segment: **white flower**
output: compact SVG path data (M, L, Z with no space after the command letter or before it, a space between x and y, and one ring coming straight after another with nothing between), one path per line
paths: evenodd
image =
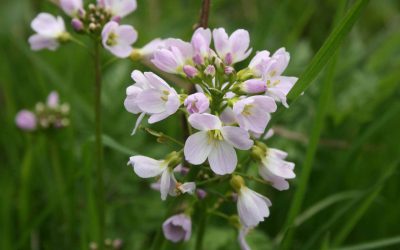
M126 16L136 10L137 6L137 4L136 0L98 0L98 5L101 6L109 11L114 17L118 17L122 18Z
M32 29L38 33L29 37L29 42L32 50L48 49L53 51L57 49L59 45L61 39L67 35L64 22L60 16L56 17L50 14L46 13L40 13L31 23Z
M269 199L262 195L250 189L243 185L238 192L238 196L237 207L240 220L242 224L246 227L255 227L267 217L269 216L269 208L272 204Z
M109 21L104 27L102 31L102 43L104 47L117 57L124 58L128 57L132 53L132 49L131 45L136 41L138 36L136 30L132 26L128 25L120 25L114 21Z
M229 174L233 172L237 163L237 156L234 148L245 150L248 150L253 145L253 141L249 137L248 132L239 127L227 126L222 126L220 119L216 116L209 114L200 114L196 113L189 116L189 124L200 131L188 137L185 143L184 152L186 160L191 163L197 165L202 164L208 157L208 161L213 172L220 175Z

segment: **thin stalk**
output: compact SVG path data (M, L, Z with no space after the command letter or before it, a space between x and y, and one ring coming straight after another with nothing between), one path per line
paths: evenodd
M199 212L198 210L199 216L199 221L198 226L196 239L195 250L203 250L203 240L204 238L207 221L208 215L206 205L203 201L203 203L199 203Z
M97 188L98 215L99 229L98 242L99 240L99 248L100 250L104 249L105 227L104 190L103 163L102 131L101 116L101 85L102 77L101 79L100 45L98 41L96 41L93 58L94 62L95 78L95 103L94 107L95 117L95 152Z

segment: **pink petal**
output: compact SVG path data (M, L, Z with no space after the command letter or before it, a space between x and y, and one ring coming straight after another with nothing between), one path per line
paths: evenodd
M234 146L234 147L242 150L246 150L250 149L253 145L253 141L251 140L248 132L243 129L238 127L228 126L224 126L221 130L224 139Z
M144 156L132 156L131 158L130 156L129 164L133 165L134 170L137 175L142 178L149 178L157 176L161 174L167 166L162 162L164 161L160 161Z
M160 187L161 198L162 200L166 200L166 198L170 190L171 186L171 175L168 169L166 168L163 172L161 176Z
M214 144L212 149L210 153L209 152L208 160L211 168L213 172L219 175L223 175L232 173L235 169L237 164L237 158L236 153L233 147L228 143L224 141L215 141L214 139Z
M222 125L220 120L217 116L209 114L204 113L202 114L195 113L195 114L190 115L188 120L192 127L196 129L204 131L220 129Z
M162 99L163 95L159 90L153 89L147 89L143 91L138 95L137 99L137 103L140 109L148 113L160 113L165 111L165 101Z
M212 149L212 146L208 144L208 140L209 140L207 132L203 131L201 131L196 133L189 136L185 143L184 150L185 159L189 162L196 165L203 163L206 160Z

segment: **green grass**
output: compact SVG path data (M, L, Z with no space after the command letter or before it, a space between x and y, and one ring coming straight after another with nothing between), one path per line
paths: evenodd
M258 189L272 199L271 216L247 237L253 249L328 249L352 250L373 249L399 249L400 202L398 198L399 183L400 93L400 34L398 26L400 4L395 0L371 1L362 0L347 1L342 15L337 14L339 1L293 0L212 0L210 23L211 28L223 26L230 32L238 28L249 29L254 51L265 49L273 51L284 45L291 54L291 61L286 74L299 76L300 80L289 96L290 109L281 108L272 125L278 126L307 138L307 142L281 132L269 140L267 145L289 151L289 160L295 162L297 178L291 182L290 190L282 192L262 187ZM69 44L54 52L32 52L26 41L31 33L30 21L40 10L64 15L49 1L8 0L0 2L0 128L0 250L29 249L87 249L98 233L95 187L94 159L94 117L92 105L94 101L93 74L91 62L87 53L77 45ZM159 194L148 187L149 182L138 178L126 164L130 155L143 154L154 157L163 157L166 153L176 149L175 144L158 144L154 137L142 131L130 136L136 118L124 109L125 88L131 83L130 74L133 69L150 70L142 65L123 59L104 68L104 86L102 95L106 212L106 238L122 238L126 249L150 249L171 202L160 202ZM188 40L199 15L200 1L168 0L138 0L138 10L123 21L135 26L139 33L138 47L156 37L179 37ZM38 101L44 101L50 90L58 90L62 101L71 104L71 126L59 131L26 134L17 129L14 123L15 114L22 108L33 108ZM222 220L211 217L208 221L204 242L208 250L238 249L235 231ZM170 118L162 124L154 124L152 128L177 138L181 136L180 119ZM192 249L194 238L187 244L174 245L160 241L164 249ZM102 53L104 64L112 57L107 53Z

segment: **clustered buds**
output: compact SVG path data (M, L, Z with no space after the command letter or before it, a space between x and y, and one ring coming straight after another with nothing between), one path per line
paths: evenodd
M264 141L272 132L266 130L272 115L280 102L287 108L286 96L298 78L282 75L288 64L290 57L284 48L279 49L271 56L267 50L257 52L248 66L242 69L235 68L235 64L246 59L251 53L249 33L245 30L238 29L229 36L222 27L214 30L198 28L194 33L190 42L172 38L151 42L148 58L158 69L170 74L176 74L184 78L193 85L197 92L180 94L164 80L151 72L133 71L132 76L134 83L126 89L125 109L134 114L139 114L134 131L135 132L145 116L149 116L148 123L155 123L182 111L187 118L187 122L194 130L186 140L182 149L172 153L161 160L157 160L144 156L132 156L129 161L137 175L143 178L156 177L160 179L158 186L163 200L169 195L197 194L186 198L201 202L212 195L207 191L212 189L213 180L225 181L229 180L233 191L227 192L237 205L237 215L229 215L229 223L239 229L239 243L243 249L250 249L244 239L249 230L257 225L269 216L269 208L272 204L268 198L250 189L245 183L254 179L245 180L249 163L240 167L236 150L248 152L251 161L257 164L262 181L279 190L285 190L289 188L287 180L294 178L294 163L286 161L287 153L267 146ZM182 213L171 217L162 225L165 237L174 242L185 240L190 237L191 227L190 215L194 212L189 203L183 206ZM180 176L182 183L174 176L175 168L185 163L189 170L189 174ZM211 212L219 209L221 200L212 207ZM213 39L215 50L210 47ZM175 161L171 163L171 154ZM194 190L200 185L201 189Z
M60 8L71 18L71 25L74 31L81 34L86 34L93 38L97 41L99 37L105 49L109 51L117 57L124 58L129 57L133 51L132 45L137 39L137 32L131 25L119 25L121 19L135 10L137 6L136 0L97 0L97 4L90 3L85 7L82 0L60 0ZM75 41L71 34L66 31L64 21L61 16L56 17L47 13L40 13L31 23L32 28L37 34L33 35L29 38L29 42L33 50L39 50L44 49L55 50L59 47L60 43L71 41Z
M36 104L34 111L23 110L19 111L16 117L16 125L21 129L25 131L34 131L38 129L42 129L55 128L57 129L65 127L70 124L69 115L69 106L67 103L59 104L59 97L57 92L53 91L49 95L46 103L40 102Z

